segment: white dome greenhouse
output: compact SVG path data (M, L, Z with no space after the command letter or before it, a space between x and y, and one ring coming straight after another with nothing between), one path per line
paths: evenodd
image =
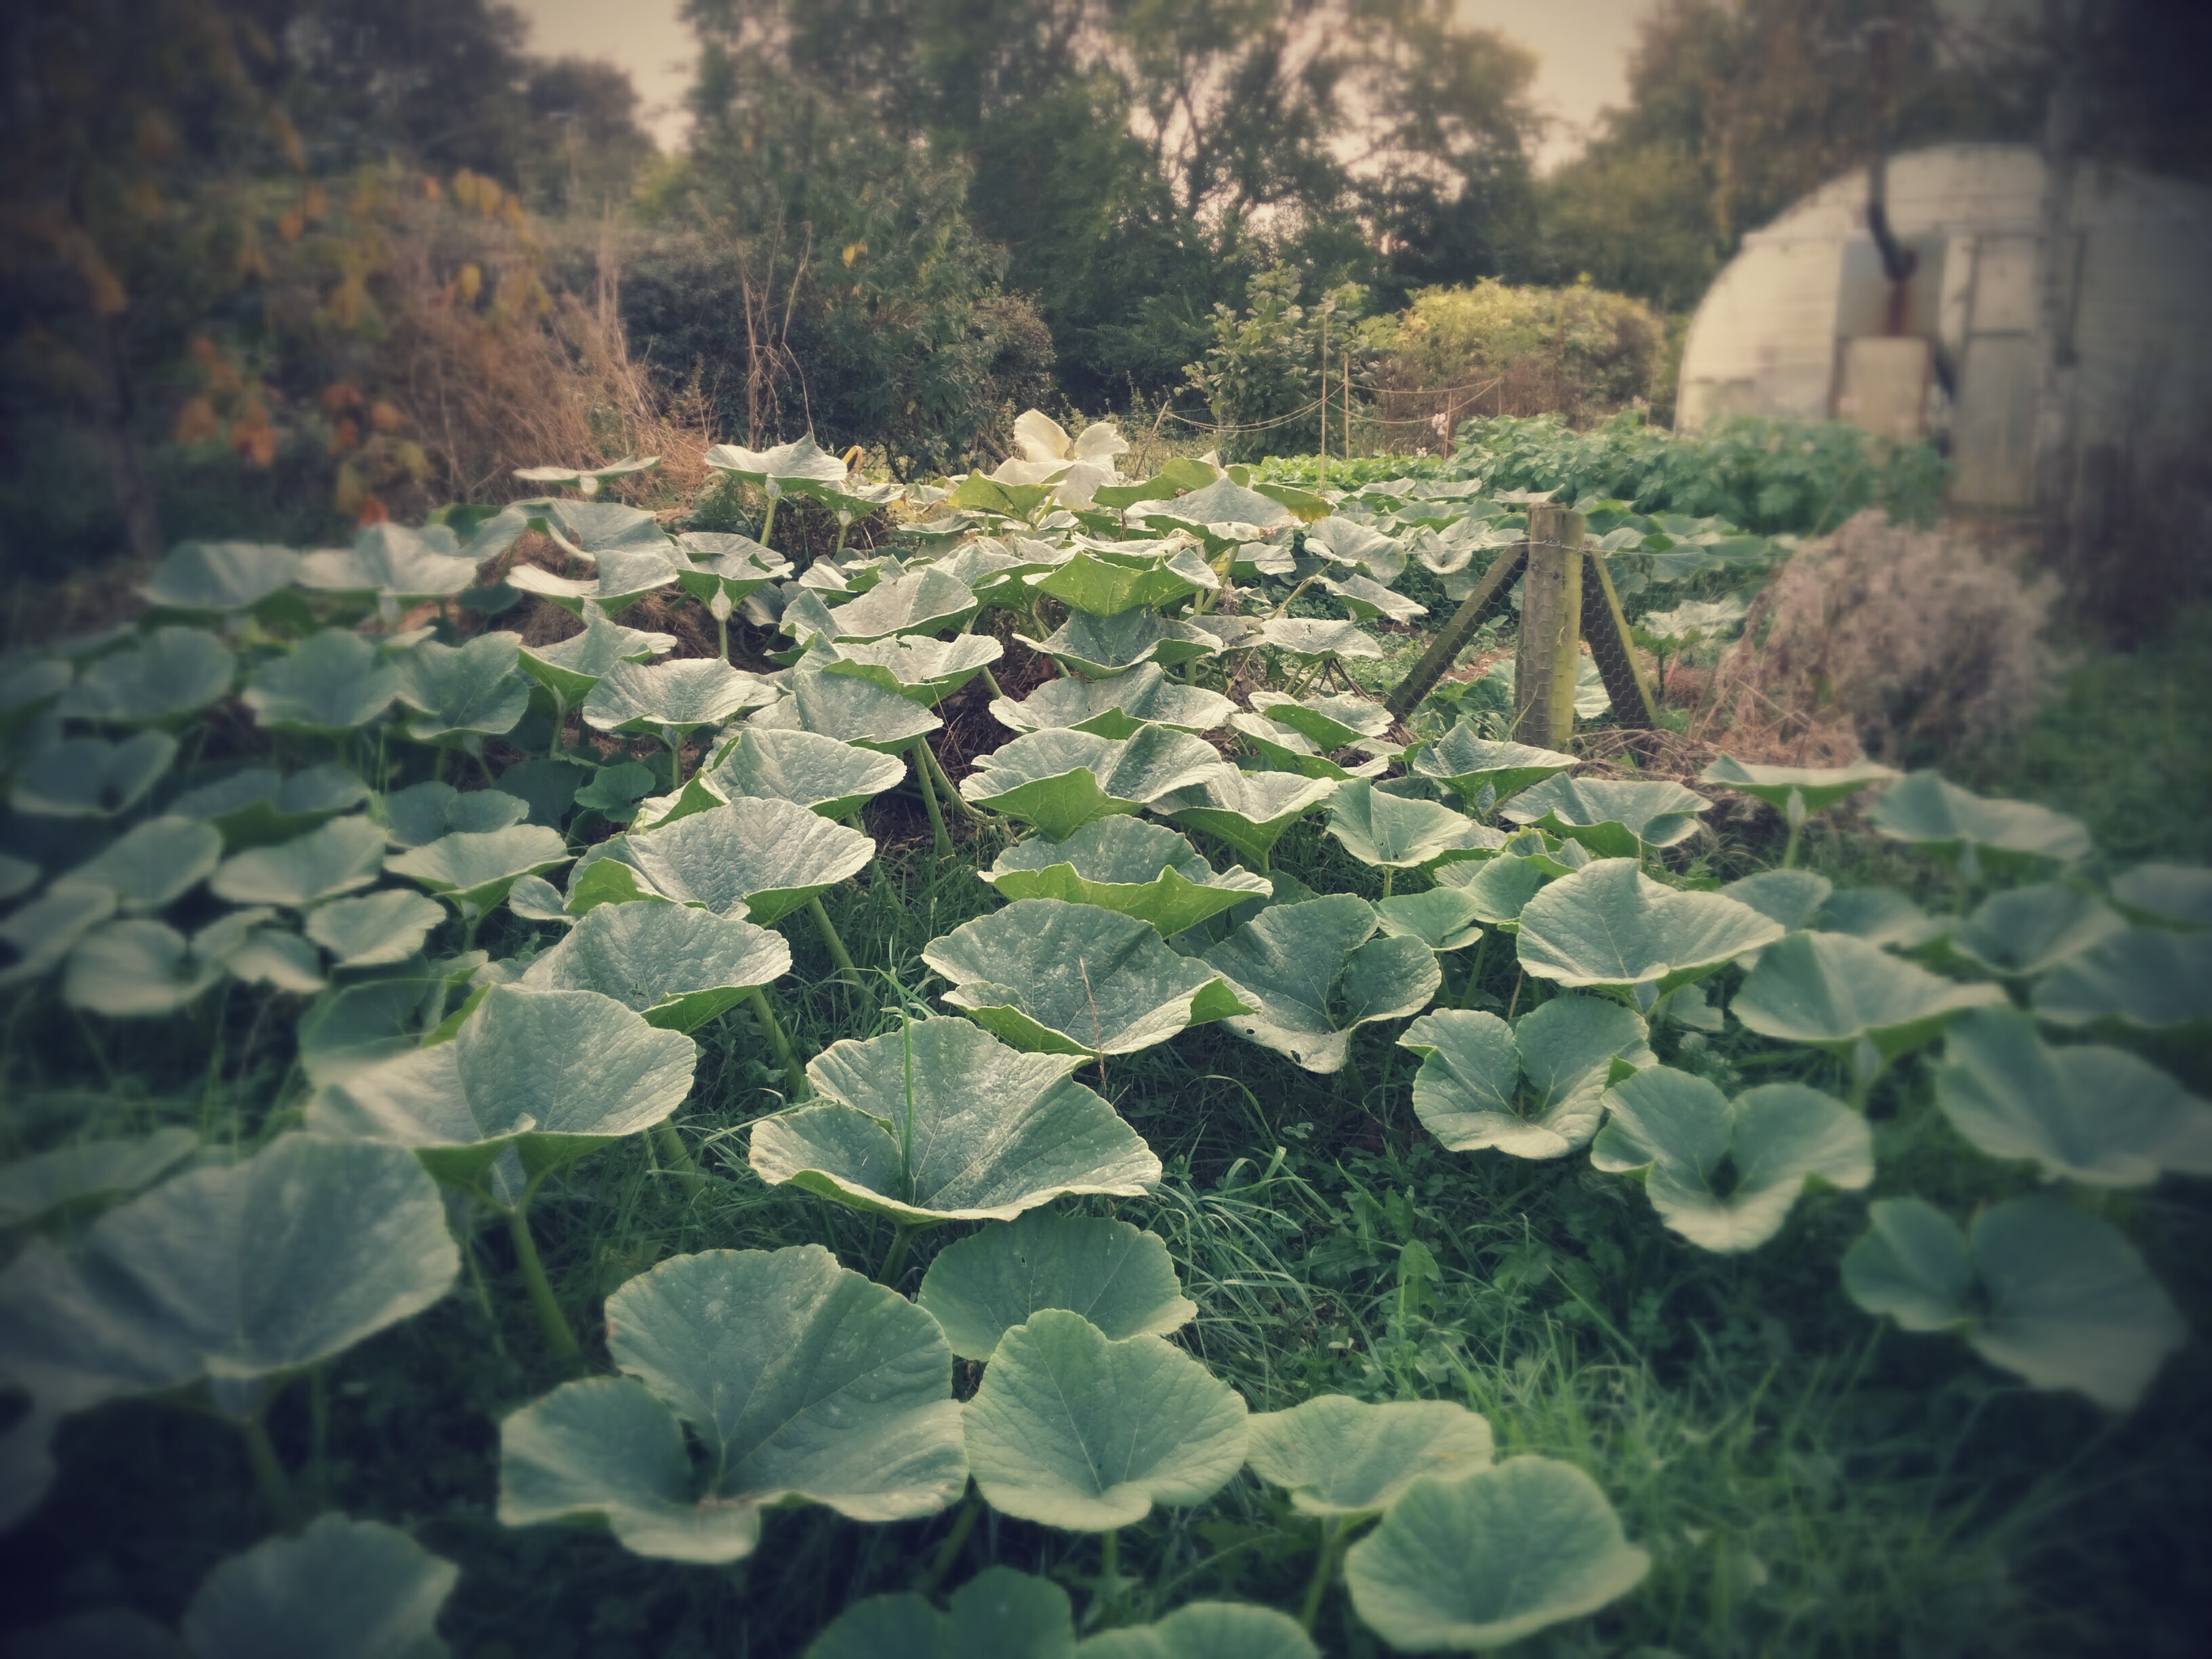
M2045 167L2027 146L1960 143L1897 155L1887 165L1886 198L1892 233L1915 260L1910 276L1893 286L1869 226L1867 174L1856 170L1823 186L1745 241L1698 307L1686 341L1677 404L1679 428L1688 432L1736 413L1848 420L1889 436L1930 435L1947 446L1955 467L1952 498L1960 506L2007 508L2032 503L2031 453L2038 376L2035 330ZM2070 354L2075 441L2159 452L2203 441L2212 423L2212 190L2083 162L2076 170L2061 353Z

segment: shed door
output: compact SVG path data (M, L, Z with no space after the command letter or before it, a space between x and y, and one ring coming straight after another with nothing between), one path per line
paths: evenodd
M2036 238L2014 235L1978 238L1957 405L1952 421L1953 500L1960 506L2004 508L2029 507L2034 499L2031 463L2037 376L2033 339L2038 260Z

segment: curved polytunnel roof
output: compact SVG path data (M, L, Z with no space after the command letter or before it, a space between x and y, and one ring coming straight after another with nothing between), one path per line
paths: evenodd
M1959 143L1896 155L1888 165L1886 195L1893 232L1918 256L1917 274L1893 296L1866 222L1867 175L1856 169L1821 186L1745 241L1701 301L1686 337L1677 404L1679 427L1695 430L1730 412L1856 419L1864 408L1853 377L1910 360L1850 344L1873 337L1918 337L1940 353L1958 393L1954 400L1931 384L1919 418L1952 447L1959 499L1995 505L2021 505L2028 494L2024 465L2035 377L2034 331L2045 167L2035 149L2014 145ZM2212 306L2204 302L2204 272L2212 270L2212 191L2086 162L2077 169L2065 271L2079 430L2087 440L2182 439L2212 424Z

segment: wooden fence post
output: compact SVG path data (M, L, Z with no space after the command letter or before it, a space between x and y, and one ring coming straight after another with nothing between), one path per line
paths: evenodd
M1521 626L1516 660L1514 739L1522 743L1557 750L1572 735L1583 605L1584 514L1549 503L1533 504L1528 514L1528 558L1522 582Z

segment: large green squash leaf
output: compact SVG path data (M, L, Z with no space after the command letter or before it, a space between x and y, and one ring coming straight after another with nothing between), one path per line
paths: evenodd
M1484 738L1472 722L1463 718L1435 744L1425 744L1413 752L1410 766L1416 775L1432 778L1451 789L1470 810L1478 810L1486 788L1493 805L1535 784L1567 771L1577 763L1570 756L1536 747Z
M1011 846L981 877L1007 899L1048 898L1098 906L1149 922L1164 938L1174 935L1255 895L1271 893L1267 879L1237 869L1218 874L1182 836L1122 815L1092 820L1061 842L1035 836Z
M580 708L584 722L601 731L658 734L665 730L680 734L726 722L743 710L772 702L775 693L756 677L738 672L720 658L690 658L659 663L617 662L592 687Z
M1261 641L1287 655L1301 659L1381 659L1385 654L1380 644L1353 623L1272 616L1261 624Z
M2155 862L2139 866L2114 878L2110 886L2112 899L2134 918L2191 929L2212 928L2212 869Z
M276 905L301 908L374 883L385 867L386 836L365 815L336 818L293 840L234 854L216 869L210 884L216 894L235 903Z
M1612 1116L1592 1146L1593 1166L1610 1173L1642 1173L1652 1205L1668 1227L1702 1249L1723 1253L1753 1249L1776 1235L1809 1179L1852 1191L1866 1187L1874 1175L1872 1138L1865 1120L1837 1100L1799 1083L1773 1084L1751 1089L1730 1102L1706 1079L1655 1066L1619 1082L1607 1097Z
M562 576L532 563L519 562L510 568L507 579L512 586L538 596L580 617L591 605L611 616L619 614L649 592L672 586L685 567L674 557L656 527L651 532L658 544L605 547L588 554L592 574L580 578Z
M1004 1514L1069 1530L1108 1531L1143 1520L1156 1504L1189 1504L1203 1501L1231 1480L1245 1461L1247 1410L1243 1399L1189 1355L1154 1335L1137 1335L1114 1341L1073 1311L1043 1310L1004 1334L964 1418L969 1467L985 1500Z
M353 771L332 762L286 775L267 767L246 767L221 775L177 796L166 809L170 815L205 819L216 824L228 848L235 849L286 840L369 800L368 787Z
M221 977L221 963L201 957L183 934L160 922L142 919L106 922L85 933L70 949L62 986L63 1000L70 1006L112 1018L159 1018L187 1006Z
M1504 847L1506 836L1437 803L1378 791L1363 780L1343 783L1330 799L1328 833L1355 858L1370 866L1398 871L1480 857Z
M1097 543L1079 548L1072 558L1037 580L1036 590L1060 601L1073 611L1099 617L1116 616L1144 607L1164 607L1199 591L1218 589L1219 580L1201 560L1188 555L1177 560L1178 544L1139 543L1120 545Z
M1416 1116L1450 1151L1468 1152L1494 1148L1523 1158L1555 1158L1590 1142L1603 1115L1605 1091L1616 1079L1656 1064L1644 1022L1632 1011L1609 999L1561 994L1522 1017L1511 1025L1486 1012L1453 1010L1425 1015L1408 1026L1399 1043L1423 1057L1412 1089Z
M1289 1615L1270 1608L1241 1603L1204 1601L1188 1603L1153 1624L1109 1631L1086 1639L1078 1650L1079 1659L1320 1659L1321 1651L1300 1625Z
M374 644L356 634L331 628L311 635L286 654L273 659L256 672L240 697L260 725L270 729L330 733L364 726L380 717L400 690L401 672Z
M1363 743L1362 747L1370 752L1368 758L1348 768L1335 762L1302 731L1258 714L1238 713L1231 716L1231 725L1273 769L1287 770L1308 776L1338 780L1379 775L1388 766L1390 745Z
M2119 914L2094 896L2069 884L2052 881L1990 894L1950 936L1950 950L1993 973L2012 979L2035 978L2125 930L2128 924Z
M213 542L182 542L162 559L142 592L151 604L162 609L211 613L230 613L249 610L295 584L301 578L301 556L289 549L276 545L234 541Z
M1006 1331L1042 1308L1063 1309L1080 1315L1112 1340L1140 1334L1167 1335L1195 1318L1198 1308L1185 1296L1161 1237L1119 1220L1063 1214L1041 1208L1026 1212L1011 1224L994 1224L945 1248L933 1259L919 1291L918 1302L937 1319L956 1355L988 1361Z
M128 915L164 908L218 869L223 840L214 826L184 817L167 816L141 822L91 859L55 878L52 892L103 889L114 895L117 908ZM381 853L381 837L377 837L376 856L371 860L369 879L373 879Z
M288 1133L242 1163L181 1174L94 1221L81 1246L65 1251L36 1242L0 1274L0 1374L29 1395L37 1411L78 1413L112 1399L175 1389L205 1377L228 1385L286 1375L334 1357L368 1335L431 1305L452 1286L459 1266L436 1188L412 1157L395 1148Z
M1338 787L1337 781L1278 772L1252 773L1224 766L1201 781L1163 795L1151 803L1152 810L1180 824L1219 839L1244 856L1263 864L1281 835L1299 818L1328 803Z
M453 595L474 584L482 555L465 556L452 530L441 525L413 529L386 521L359 531L350 549L315 551L301 556L295 580L299 586L313 590L371 596L397 604Z
M1069 727L1109 738L1126 739L1148 723L1194 734L1218 728L1235 713L1235 704L1218 692L1168 679L1156 663L1146 662L1123 674L1097 681L1069 676L1045 681L1022 702L1002 696L991 702L990 712L1001 724L1018 732Z
M1853 1054L1863 1042L1883 1060L1893 1060L1932 1040L1952 1018L1966 1009L2005 1003L2003 991L1989 984L1960 984L1905 963L1865 941L1838 934L1797 932L1765 951L1730 1006L1736 1018L1750 1030L1771 1038L1816 1046L1840 1054ZM1869 1069L1863 1056L1856 1063L1863 1074Z
M753 1128L750 1158L754 1170L771 1184L792 1182L858 1209L921 1225L951 1219L1008 1220L1062 1194L1142 1194L1158 1181L1161 1165L1145 1144L1098 1095L1071 1079L1079 1058L1017 1052L965 1020L933 1018L867 1042L841 1041L809 1063L807 1079L823 1102L760 1121Z
M784 683L787 696L752 714L746 724L756 730L804 731L889 754L904 749L914 738L939 729L944 722L920 703L860 676L829 674L816 653L810 653L789 672Z
M929 708L963 688L1004 653L1000 641L988 636L963 634L947 641L923 635L904 635L868 642L816 643L811 651L825 673L857 676Z
M1550 884L1527 902L1519 916L1518 955L1526 971L1566 986L1624 991L1647 986L1662 994L1704 976L1745 953L1771 945L1784 934L1779 924L1747 906L1717 894L1672 890L1644 874L1633 859L1603 859Z
M371 814L385 826L389 841L404 848L426 846L449 833L489 834L521 823L528 815L528 802L503 790L484 790L464 793L442 781L430 781L407 787L377 799Z
M1870 786L1890 782L1899 775L1893 769L1863 758L1844 768L1789 767L1742 763L1723 755L1707 766L1698 781L1746 794L1789 815L1793 797L1799 802L1798 813L1814 814Z
M433 900L416 893L389 890L356 897L337 899L315 906L305 917L303 930L307 939L331 954L338 969L355 969L391 965L404 962L419 950L428 933L445 920L446 911Z
M2094 848L2086 828L2076 819L2029 803L1978 796L1951 783L1933 771L1915 772L1885 791L1869 814L1876 829L1892 838L1930 850L1958 863L1971 878L1991 856L2006 864L2039 860L2069 865L2088 856Z
M671 1030L690 1032L727 1010L755 988L768 985L791 970L790 948L781 935L746 921L688 906L653 902L599 905L589 911L560 942L533 962L519 981L526 987L596 991L643 1015L650 1024Z
M657 1028L611 997L589 990L501 985L491 987L449 1042L410 1050L324 1085L309 1106L308 1121L319 1133L392 1144L413 1151L441 1180L471 1182L511 1146L533 1176L562 1167L592 1151L668 1119L690 1092L697 1050L689 1037Z
M1255 690L1249 697L1253 708L1273 723L1294 729L1322 750L1334 750L1386 737L1392 723L1389 710L1382 704L1356 695L1313 696L1299 699L1283 693Z
M171 1172L199 1148L199 1139L192 1130L172 1126L138 1138L82 1139L0 1166L0 1228L26 1227L69 1206L133 1194Z
M1936 1073L1938 1103L1954 1127L1980 1150L1995 1158L2033 1159L2046 1179L2069 1179L2093 1186L2147 1186L2166 1170L2193 1175L2212 1174L2212 1109L2165 1073L2124 1051L2096 1044L2052 1049L2041 1041L2032 1017L2008 1006L1972 1010L1953 1022L1946 1033L1944 1063Z
M1054 659L1063 669L1096 679L1111 678L1149 663L1167 666L1213 654L1220 648L1213 636L1181 619L1165 617L1151 610L1135 610L1103 617L1079 611L1072 612L1064 624L1032 648Z
M448 736L498 736L511 731L528 708L530 682L515 670L520 636L508 633L477 635L458 647L424 640L398 660L398 699L419 713L407 723L409 736L429 743Z
M849 470L842 459L822 450L810 434L787 443L758 452L737 444L718 444L708 449L702 459L708 466L732 473L748 482L762 485L773 478L785 489L805 486L839 488L846 485Z
M1066 729L1049 729L1027 734L978 759L975 769L960 784L963 797L993 810L1031 823L1051 840L1064 841L1089 821L1111 814L1132 813L1179 790L1207 781L1228 769L1217 751L1200 738L1164 728L1147 726L1124 741Z
M435 1632L438 1615L459 1578L459 1568L427 1551L404 1533L381 1523L325 1513L295 1536L276 1536L218 1564L199 1587L184 1615L182 1631L193 1652L207 1659L286 1659L312 1654L319 1659L444 1659L449 1650Z
M2078 954L2037 985L2031 1000L2038 1018L2057 1025L2082 1026L2109 1021L2152 1030L2197 1026L2212 1019L2212 933L2178 933L2162 929L2135 929L2114 936Z
M835 641L867 642L908 634L926 635L963 628L978 609L975 595L960 581L939 569L926 568L912 574L878 582L860 597L833 608L831 637Z
M1559 836L1580 842L1601 859L1638 859L1646 848L1669 848L1688 838L1698 828L1698 816L1711 805L1704 798L1676 783L1589 780L1556 775L1529 787L1501 809L1502 816L1516 823L1538 825Z
M10 913L0 924L0 945L6 946L6 955L0 957L0 988L40 978L64 959L82 936L114 914L117 896L110 889L100 888L52 890Z
M960 1406L951 1398L951 1354L928 1316L895 1293L843 1268L819 1245L764 1251L716 1250L673 1258L625 1284L607 1298L608 1350L624 1376L569 1382L502 1421L499 1515L511 1527L568 1519L601 1519L633 1553L705 1565L749 1555L759 1540L763 1510L805 1501L823 1504L853 1520L879 1522L933 1515L959 1496L966 1483ZM687 1428L703 1456L697 1468L684 1440Z
M907 773L902 761L808 731L766 729L749 725L703 774L705 781L726 800L747 797L783 799L830 818L843 818L879 793L899 784Z
M1845 1255L1842 1270L1845 1291L1866 1312L1890 1316L1909 1332L1956 1331L1988 1362L2023 1376L2036 1389L2076 1390L2108 1410L2128 1411L2140 1400L2167 1355L2184 1345L2188 1333L2180 1314L2126 1240L2109 1224L2050 1195L2013 1200L1978 1212L1966 1233L1934 1206L1918 1199L1880 1200L1869 1206L1870 1230Z
M1233 1015L1243 1006L1219 973L1170 951L1148 923L1091 905L1036 898L1018 902L931 942L921 953L927 966L953 982L945 999L1006 1041L1024 1049L1079 1056L1132 1053L1167 1040L1188 1027Z
M741 797L726 805L687 816L659 828L601 844L602 858L580 863L570 890L570 912L581 915L602 896L654 897L704 908L726 917L743 911L762 927L773 925L866 866L876 848L872 839L787 800ZM613 884L624 878L630 884L626 892Z
M595 602L586 601L583 607L584 630L561 641L533 646L526 642L518 648L517 667L572 706L587 696L599 679L622 662L644 662L672 651L677 642L673 635L630 629L612 622Z
M1379 923L1372 908L1352 895L1333 895L1301 902L1270 906L1205 954L1201 960L1224 975L1232 993L1252 1012L1229 1015L1224 1023L1240 1036L1284 1054L1307 1070L1326 1074L1342 1069L1358 1025L1415 1014L1433 999L1443 982L1433 951L1416 938L1374 936Z
M1395 1648L1469 1651L1498 1647L1550 1625L1594 1612L1633 1589L1649 1571L1650 1557L1626 1540L1618 1515L1595 1481L1573 1465L1543 1457L1522 1455L1457 1480L1428 1480L1417 1483L1346 1555L1346 1577L1359 1618Z
M519 824L488 832L454 831L425 845L386 858L385 868L434 892L483 911L501 902L515 880L525 874L543 874L569 861L572 855L559 832L536 825Z
M137 723L173 720L205 708L228 693L238 664L234 654L210 633L185 626L156 629L132 644L95 659L61 698L56 708L63 716L117 723Z
M1255 1414L1249 1421L1248 1458L1255 1473L1270 1483L1290 1489L1292 1504L1301 1513L1326 1516L1358 1516L1384 1511L1418 1480L1430 1476L1450 1480L1490 1465L1493 1438L1488 1421L1455 1401L1404 1401L1375 1405L1339 1395L1324 1395L1285 1411Z
M37 750L16 767L9 797L15 810L29 815L57 817L113 817L140 802L170 767L177 752L177 741L165 732L149 730L114 744L97 738L72 738Z
M805 1659L1073 1659L1078 1651L1069 1596L1060 1586L1002 1565L987 1568L951 1594L943 1613L919 1594L905 1593L870 1596L851 1605L808 1646Z

